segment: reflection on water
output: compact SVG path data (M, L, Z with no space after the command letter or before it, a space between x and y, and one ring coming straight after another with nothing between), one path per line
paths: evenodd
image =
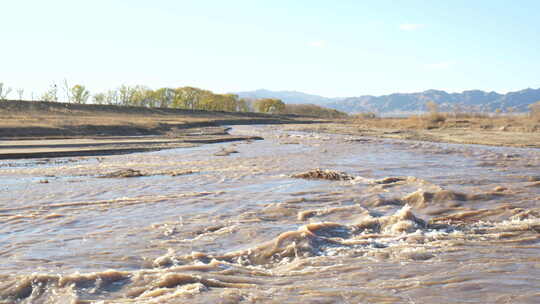
M273 303L538 303L540 298L540 151L532 149L502 148L359 138L347 136L282 131L279 127L249 127L235 127L233 133L263 136L266 140L231 144L222 144L119 156L17 161L1 161L0 167L0 302L45 303L99 301L129 303L199 302L204 303L268 302ZM290 176L316 168L338 170L356 178L348 181L307 180ZM176 176L159 175L125 178L97 178L123 168L147 172L184 171L190 173ZM225 156L215 156L221 149L233 149L239 152Z

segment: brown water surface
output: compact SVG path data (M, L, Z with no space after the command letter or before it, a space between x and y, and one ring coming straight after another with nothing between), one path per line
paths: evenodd
M0 303L422 303L540 303L540 150L442 144L284 131L278 126L233 128L233 134L263 136L263 141L221 144L119 156L7 161L0 162ZM342 180L304 179L291 176L317 168L335 170L352 179ZM145 171L145 177L102 178L108 174L126 169Z

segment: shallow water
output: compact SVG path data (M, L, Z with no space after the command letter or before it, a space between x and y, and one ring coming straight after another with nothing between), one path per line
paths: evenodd
M245 127L233 128L235 134L263 136L265 140L232 144L221 144L118 156L16 161L1 161L0 169L0 303L169 303L540 303L540 150L375 139L336 135L285 131L278 127ZM336 170L354 176L354 180L338 181L297 179L290 176L317 168ZM150 176L127 178L98 178L105 174L127 168L140 170ZM222 148L239 151L227 156L215 156ZM193 172L175 176L162 173L170 171Z

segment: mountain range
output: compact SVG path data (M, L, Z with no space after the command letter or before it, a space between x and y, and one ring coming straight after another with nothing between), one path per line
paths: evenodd
M502 94L495 92L487 92L479 90L471 90L460 93L450 93L440 90L431 90L415 93L397 93L379 96L366 95L357 97L331 98L294 91L272 91L263 89L236 93L239 97L248 99L277 98L288 104L314 104L331 108L348 113L370 112L388 115L393 114L405 114L425 112L427 102L432 101L438 104L441 111L465 111L494 112L498 109L504 112L527 112L530 104L540 101L540 89L528 89Z

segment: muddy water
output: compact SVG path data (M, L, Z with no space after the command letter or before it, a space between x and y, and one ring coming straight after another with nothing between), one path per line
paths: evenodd
M263 136L266 140L117 156L42 160L4 161L0 163L0 303L473 303L540 303L540 151L536 150L396 141L325 134L288 132L276 127L235 127L232 133ZM317 168L340 171L354 179L338 181L301 179L290 176ZM125 178L99 178L122 169L140 170L148 176ZM183 174L165 174L172 171Z

